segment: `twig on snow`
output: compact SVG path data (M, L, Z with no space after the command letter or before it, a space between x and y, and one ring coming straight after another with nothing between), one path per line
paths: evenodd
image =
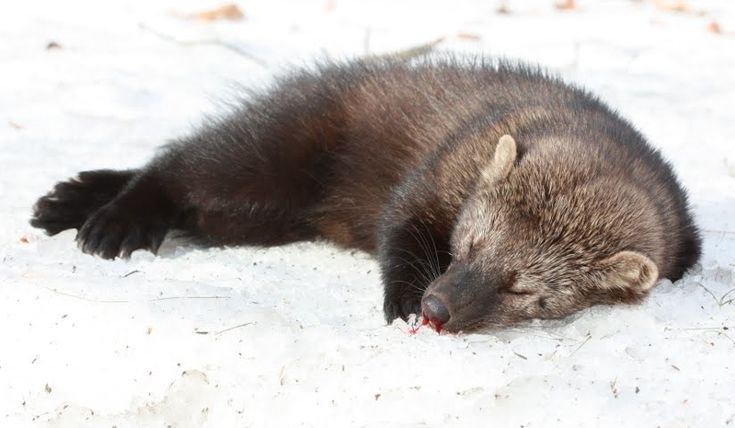
M726 297L735 292L735 288L729 290L725 293L718 299L715 294L702 284L698 282L694 282L698 285L708 293L714 300L717 305L721 307L734 302L735 300L735 296L729 299L725 300Z
M520 358L524 360L528 360L529 359L525 356L515 351L512 351L513 353L514 354Z
M712 292L706 287L702 284L698 282L695 282L695 283L708 293L714 300L719 306L719 299L715 296L713 292Z
M571 357L573 355L583 347L591 338L591 332L588 332L584 341L575 349L568 355Z
M47 287L41 287L45 289L56 294L89 302L96 303L130 303L126 300L107 300L93 299L69 293L64 292L54 289Z
M267 69L267 63L261 59L235 45L223 41L218 39L190 40L180 40L170 35L158 31L142 23L139 23L139 28L154 35L163 40L183 46L209 45L222 47L259 65Z
M407 49L380 55L376 55L375 58L393 58L401 60L409 60L419 56L423 56L430 53L440 44L445 41L446 37L439 37L433 41L413 47Z
M136 269L136 270L131 271L121 276L121 278L126 278L136 273L140 273L140 271Z
M703 332L714 333L718 336L722 336L726 338L734 344L735 344L735 339L734 339L722 330L726 330L729 329L725 326L723 327L701 327L679 328L666 328L665 331L671 331L675 330L684 331L696 331Z
M731 289L721 296L720 301L720 306L725 306L723 305L729 304L735 301L735 296L729 299L725 300L725 298L734 292L735 292L735 288Z
M230 299L230 296L220 296L214 295L216 296L173 296L161 297L148 300L150 302L160 301L173 300L196 299Z
M131 303L131 300L114 300L94 299L61 291L47 287L41 286L43 288L49 291L63 296L94 303ZM143 300L147 302L153 302L171 300L198 299L229 299L231 296L218 296L169 296Z
M195 333L198 334L203 335L207 335L211 334L215 336L240 328L250 325L255 324L255 322L247 322L241 324L230 327L216 332L200 330L195 330Z

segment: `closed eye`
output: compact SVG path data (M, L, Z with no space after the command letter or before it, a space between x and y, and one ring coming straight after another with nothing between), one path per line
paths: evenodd
M509 285L502 287L497 291L500 293L523 296L524 295L533 295L537 293L530 289L525 289L518 287L518 275L514 272L506 279L505 283Z
M505 288L507 289L502 289L498 291L501 293L516 295L532 295L536 294L535 292L528 290L519 290L511 288Z

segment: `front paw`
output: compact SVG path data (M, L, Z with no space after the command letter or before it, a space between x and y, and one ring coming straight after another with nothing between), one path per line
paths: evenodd
M106 259L113 259L117 257L129 257L132 252L138 249L146 249L156 253L163 240L168 228L167 222L163 218L153 215L141 215L117 202L113 201L99 209L91 215L80 229L76 239L81 250L88 254L101 256Z
M421 315L421 296L398 296L392 297L386 296L384 302L384 313L386 322L390 324L395 319L400 318L407 321L410 314Z

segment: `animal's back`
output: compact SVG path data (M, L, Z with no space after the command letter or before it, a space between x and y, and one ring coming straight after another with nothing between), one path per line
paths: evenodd
M684 272L674 266L688 266L699 251L685 196L669 164L650 146L633 126L587 91L568 84L536 67L499 61L462 61L450 58L411 62L395 60L364 60L342 65L329 65L291 76L296 79L315 79L323 85L321 94L336 106L336 120L331 124L337 131L333 151L337 160L324 203L317 208L323 213L320 227L344 239L346 245L355 245L371 251L375 246L374 231L393 188L418 168L431 161L442 151L463 152L467 135L487 133L490 128L515 137L521 158L530 150L573 169L585 164L592 174L620 177L630 181L657 205L666 229L672 231L671 253L665 256L676 260L670 269L662 269L663 273L677 278ZM484 160L466 156L453 156L454 164L442 168L475 170ZM573 147L534 147L563 134Z

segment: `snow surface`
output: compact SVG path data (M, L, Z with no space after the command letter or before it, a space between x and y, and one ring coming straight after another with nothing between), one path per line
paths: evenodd
M579 2L577 11L556 11L551 1L508 1L510 14L496 14L498 3L489 1L240 1L245 21L204 23L183 19L180 15L220 5L212 1L43 0L6 2L0 11L0 269L0 426L98 427L177 426L575 426L722 426L735 424L735 302L735 4L730 0L693 2L687 14L657 10L650 1ZM675 284L663 280L642 306L596 307L568 319L483 334L441 336L426 328L409 336L405 322L384 326L378 265L367 255L309 243L273 248L198 249L181 242L166 242L159 258L139 251L128 261L106 261L79 253L71 230L50 238L27 225L32 203L58 181L85 169L133 167L145 162L165 139L188 131L207 113L219 111L238 83L257 88L284 67L322 57L343 57L408 49L446 36L437 49L511 56L545 64L568 79L586 85L628 116L673 163L689 193L705 239L704 258L694 272ZM721 35L706 30L712 20L720 24ZM54 40L62 49L45 49Z

